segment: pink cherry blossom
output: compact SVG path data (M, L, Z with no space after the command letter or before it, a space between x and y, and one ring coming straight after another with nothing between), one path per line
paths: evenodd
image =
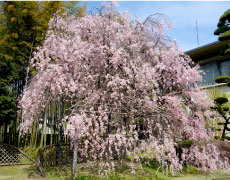
M79 161L122 159L129 153L154 152L154 156L161 162L161 155L165 154L172 171L182 170L182 163L176 153L175 146L178 141L189 139L194 141L194 146L188 151L182 155L184 161L202 167L214 169L228 166L220 163L217 148L208 145L201 150L197 147L212 140L213 134L206 126L206 122L210 120L212 115L209 108L212 104L203 91L199 90L197 83L202 80L199 67L194 64L190 58L177 48L175 41L171 41L164 33L164 19L159 16L151 16L143 23L137 20L136 24L132 22L127 14L120 12L119 17L109 6L108 10L96 15L89 15L79 18L71 16L53 18L49 23L49 28L43 46L38 48L33 57L32 65L37 71L19 102L22 111L23 121L20 126L21 133L25 133L31 128L33 123L49 104L62 98L69 104L69 108L62 122L68 122L67 131L72 139L74 135L74 129L77 129L79 146Z

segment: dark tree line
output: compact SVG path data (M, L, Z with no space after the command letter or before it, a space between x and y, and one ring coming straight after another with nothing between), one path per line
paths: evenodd
M17 129L20 119L17 115L17 101L21 94L22 95L25 88L31 78L36 72L35 70L30 67L30 61L36 48L37 47L41 46L44 40L50 18L55 16L57 13L60 14L67 12L77 16L84 16L85 6L81 7L77 6L77 2L63 2L59 1L41 2L32 1L28 2L9 1L5 2L3 0L0 4L0 135L5 143L10 143L17 144Z

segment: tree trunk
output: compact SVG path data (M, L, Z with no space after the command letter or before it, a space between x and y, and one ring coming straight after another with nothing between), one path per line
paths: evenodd
M7 123L5 121L4 126L4 138L3 142L6 143L8 143L7 130Z
M36 150L37 144L37 139L39 131L38 130L39 126L38 128L39 124L38 122L35 122L35 139L33 144L33 148L35 148Z
M74 180L76 177L77 161L77 131L75 127L74 139L73 152L73 157L72 172L72 179Z
M33 147L34 141L35 131L36 125L36 121L34 121L33 124L31 133L30 142L30 147Z
M46 124L46 111L45 109L43 120L43 124L41 134L40 147L40 149L43 145L44 138L44 134L45 130L44 131Z
M44 146L48 145L46 144L47 136L47 126L48 112L47 114L48 110L45 111L45 116L44 121L45 119L43 132L44 136Z
M223 131L221 139L224 140L225 139L225 135L227 128L228 123L228 119L226 119L226 122L225 122Z
M51 125L50 129L51 127L50 141L50 145L54 144L53 143L53 136L54 132L53 131L54 117L55 113L54 115L54 110L52 113Z
M60 128L60 137L59 141L58 156L58 163L60 166L62 155L62 144L63 134L62 130L63 132L63 127L61 122L59 123L61 123ZM61 107L60 112L60 122L61 120L62 121L64 113L64 101L62 97L61 101L61 105L60 109Z

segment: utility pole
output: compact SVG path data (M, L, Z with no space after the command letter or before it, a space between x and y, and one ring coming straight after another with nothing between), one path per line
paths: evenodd
M199 40L198 31L197 18L196 21L196 28L197 40L197 44L199 48Z

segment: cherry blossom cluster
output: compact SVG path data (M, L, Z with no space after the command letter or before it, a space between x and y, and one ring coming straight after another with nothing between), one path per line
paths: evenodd
M213 133L207 128L206 124L213 114L209 110L210 102L204 92L199 90L197 83L202 80L199 67L195 65L190 58L177 48L175 41L171 41L164 33L165 26L169 26L160 15L151 16L143 23L137 20L135 22L131 21L127 13L115 13L111 3L106 10L94 15L86 15L80 18L70 16L53 18L49 24L50 28L47 33L45 42L34 54L31 64L38 72L33 78L20 101L20 106L23 111L23 121L20 127L22 134L31 129L33 123L48 104L55 100L62 98L69 104L67 113L61 122L68 122L68 133L72 139L76 128L79 145L79 160L98 160L103 161L117 159L123 159L127 154L132 153L134 149L139 149L139 153L146 151L154 151L154 156L161 162L162 155L166 156L167 161L173 169L181 170L183 162L179 160L175 147L178 141L191 140L197 145L204 141L209 141ZM203 161L201 156L192 156L188 161L195 165ZM212 158L213 163L218 165L219 158ZM207 162L199 164L205 167L211 166ZM193 148L190 153L199 151ZM185 157L190 157L187 153Z

